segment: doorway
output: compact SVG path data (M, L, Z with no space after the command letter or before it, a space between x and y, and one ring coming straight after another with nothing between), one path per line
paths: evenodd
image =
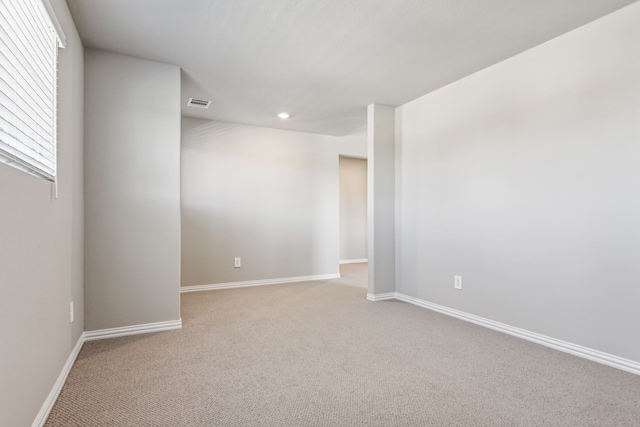
M339 161L339 230L340 238L339 259L341 274L346 275L366 273L366 263L368 262L367 247L367 159L340 156Z

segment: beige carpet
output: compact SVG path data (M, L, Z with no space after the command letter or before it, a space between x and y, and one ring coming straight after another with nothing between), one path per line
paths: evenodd
M343 279L182 294L183 330L86 343L46 424L51 426L640 426L640 377L597 364L404 303L392 301L366 302L362 266L346 265Z

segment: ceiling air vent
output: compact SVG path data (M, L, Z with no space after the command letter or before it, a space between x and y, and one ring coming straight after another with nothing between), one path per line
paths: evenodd
M187 105L187 106L192 107L204 109L208 109L211 103L211 101L210 100L206 100L194 98L189 98Z

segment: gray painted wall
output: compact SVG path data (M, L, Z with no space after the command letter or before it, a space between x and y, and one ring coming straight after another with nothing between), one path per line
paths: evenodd
M187 286L338 273L339 249L339 155L366 157L366 138L364 132L344 137L336 137L185 118L183 122L182 151L182 285ZM242 268L234 268L234 257L242 257Z
M67 48L59 51L58 147L59 199L53 200L51 183L8 166L0 164L0 309L0 321L4 326L0 331L0 424L8 426L26 426L31 425L58 377L67 359L83 330L83 291L82 284L83 268L82 177L83 97L83 49L65 2L61 0L53 0L52 4L67 37ZM75 322L69 324L69 302L75 301Z
M340 261L367 259L367 159L341 157L339 163L340 207Z
M640 178L640 4L637 3L398 108L399 141L398 252L397 291L425 300L640 362L640 202L637 196ZM463 276L463 291L453 290L453 275Z
M396 225L395 208L395 176L396 162L395 158L396 142L395 109L389 106L372 104L368 106L367 130L368 170L368 290L369 294L381 294L395 291L395 265L396 261L395 248L395 229Z
M86 331L179 319L180 238L180 71L178 67L95 50L86 50L85 55L85 306Z

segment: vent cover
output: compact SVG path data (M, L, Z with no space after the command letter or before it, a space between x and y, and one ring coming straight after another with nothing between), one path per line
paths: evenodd
M194 98L189 98L187 105L187 106L192 107L204 109L208 109L211 103L211 101L210 100L206 100Z

